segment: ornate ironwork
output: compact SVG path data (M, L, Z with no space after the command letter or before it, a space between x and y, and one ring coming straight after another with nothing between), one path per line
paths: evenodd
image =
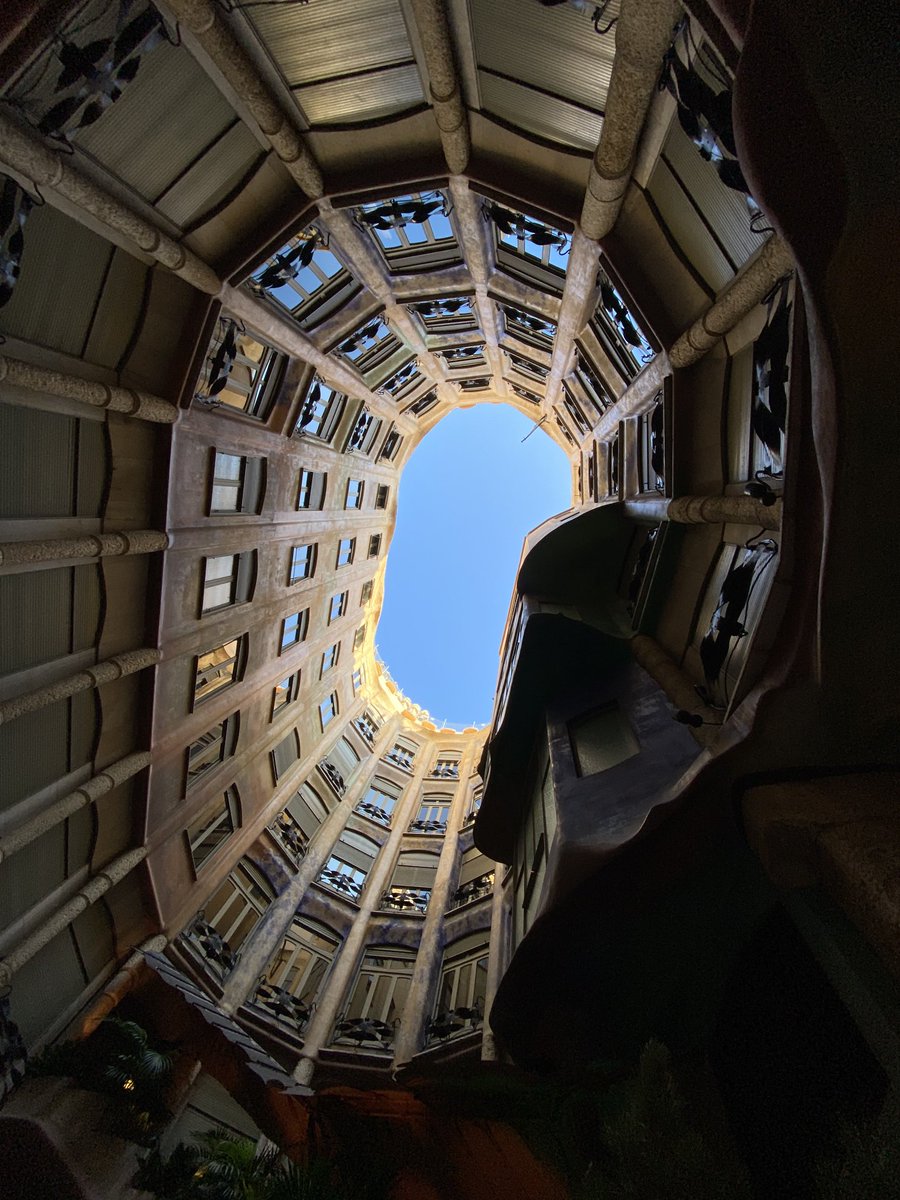
M359 351L370 349L375 345L389 332L389 328L380 316L375 318L338 345L338 350L343 354L350 356Z
M448 317L472 313L471 297L464 297L454 298L450 298L422 301L414 303L409 306L412 311L425 318Z
M379 906L382 910L405 912L416 911L422 913L426 912L431 895L430 889L418 888L404 888L396 887L382 894Z
M326 759L318 762L318 768L333 789L339 796L343 796L346 790L346 784L344 779L339 770L331 763Z
M511 386L516 395L530 403L539 405L542 401L540 396L529 389L522 386L516 383L511 383Z
M441 192L428 192L416 197L399 198L374 206L362 206L357 211L357 219L370 228L382 231L394 230L412 224L423 224L432 216L439 213L445 217L450 214L446 199Z
M375 419L374 415L363 408L357 418L350 436L347 446L347 450L359 450L363 449L366 435L372 427Z
M409 380L413 378L418 370L418 359L413 359L393 373L378 389L378 393L395 396Z
M20 275L22 258L25 246L24 228L28 217L36 202L33 197L13 179L4 175L0 196L0 308L6 305L11 298Z
M193 922L184 932L185 939L198 948L205 959L218 967L224 976L233 970L238 960L238 956L214 927L205 920L202 909Z
M537 377L541 381L545 381L549 374L549 367L536 363L524 356L519 354L514 351L507 349L506 352L512 366L516 369L525 374Z
M357 810L373 820L388 828L392 825L392 816L390 812L369 801L362 800L358 803Z
M511 305L503 305L503 311L507 318L507 328L511 333L516 331L509 326L509 320L531 333L551 341L557 332L555 323L547 319L535 316Z
M444 778L459 779L459 764L455 762L436 762L429 775L433 778Z
M788 282L783 280L773 295L766 324L754 344L751 425L753 433L765 448L768 463L763 473L771 477L781 476L783 472L784 439L786 432L789 366L791 304L788 300Z
M253 998L253 1003L259 1007L264 1009L278 1020L294 1026L298 1031L302 1030L308 1022L312 1012L312 1008L283 988L262 979L257 986Z
M426 1042L445 1041L456 1034L466 1029L472 1030L478 1027L483 1021L482 1002L478 998L472 1007L459 1007L451 1010L441 1009L426 1026Z
M250 280L250 288L259 295L263 295L272 289L280 287L297 277L300 271L312 262L315 251L325 244L322 234L313 225L300 235L300 240L294 246L286 248L279 252L260 274Z
M10 992L7 988L0 997L0 1108L24 1078L27 1062L27 1049L17 1024L12 1020L9 1000Z
M335 1040L344 1039L356 1042L359 1047L364 1042L375 1042L381 1047L388 1047L394 1038L396 1027L380 1020L369 1018L358 1017L356 1018L339 1018L335 1032Z
M668 90L676 102L679 121L684 131L698 149L702 157L711 162L723 183L728 187L749 196L750 190L738 162L732 115L732 92L725 70L713 57L707 47L697 51L692 62L689 25L686 17L665 57L659 88ZM724 86L717 92L696 68L695 61L701 61L707 73Z
M608 318L618 331L625 342L637 355L645 365L653 356L654 352L625 303L620 296L607 275L601 270L598 276L602 309Z
M113 35L79 43L73 40L63 41L56 52L61 68L53 89L54 104L37 121L38 130L46 136L70 138L79 130L92 124L120 98L128 84L136 77L143 57L163 42L171 39L162 17L152 5L129 20L134 0L120 0Z
M364 883L333 868L325 868L319 876L318 881L338 893L356 900L360 897Z
M731 568L722 583L718 600L707 630L701 641L699 653L704 672L707 703L715 704L718 699L727 704L727 697L720 690L721 676L739 640L748 635L749 631L743 623L753 590L765 567L777 552L777 545L772 539L766 539L746 547L742 560Z
M451 910L492 895L495 875L493 869L459 887L452 896L447 909Z
M459 379L456 383L457 388L462 391L478 391L488 389L491 385L491 379L488 377L475 377L477 378Z
M492 201L486 201L483 208L486 217L490 218L502 234L515 237L538 247L552 246L559 250L561 254L567 254L570 246L570 236L541 222L526 217L522 214L506 208Z
M437 402L437 390L433 388L417 399L414 403L410 405L408 411L417 416L426 411Z
M482 360L484 355L484 348L483 344L452 347L436 352L450 365L465 365L472 361Z
M300 858L305 855L309 840L308 837L296 822L286 813L282 813L276 819L271 828L286 849L296 858Z
M416 819L410 822L409 831L426 834L445 833L447 828L447 820Z

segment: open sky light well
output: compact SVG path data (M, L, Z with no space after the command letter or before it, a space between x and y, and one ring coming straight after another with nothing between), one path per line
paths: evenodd
M397 523L388 558L384 607L377 631L378 653L408 698L428 709L439 724L442 720L459 728L489 720L497 670L499 645L524 536L549 516L567 509L571 502L571 473L564 453L539 430L522 442L534 426L526 417L507 405L484 404L450 413L423 440L405 468L399 493Z

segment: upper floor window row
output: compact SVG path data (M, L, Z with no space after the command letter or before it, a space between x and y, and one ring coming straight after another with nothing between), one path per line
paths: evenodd
M203 559L201 593L201 615L207 614L237 604L247 602L252 598L256 572L256 550L239 553L207 557Z
M512 305L503 305L502 309L505 332L525 344L538 349L550 351L556 332L556 323L549 319L531 313Z
M632 311L605 271L601 268L598 278L600 290L600 302L591 323L591 328L626 382L633 378L654 356L655 351Z
M197 656L195 663L194 698L195 704L239 681L243 672L247 649L248 634L243 634Z
M450 218L450 206L448 198L441 190L418 192L381 201L360 205L356 210L356 219L361 226L370 232L391 271L399 272L438 267L459 260L459 252L456 237Z
M283 382L288 360L286 355L276 350L255 334L249 332L233 318L223 314L218 318L201 371L196 398L208 406L223 406L262 420L267 418Z

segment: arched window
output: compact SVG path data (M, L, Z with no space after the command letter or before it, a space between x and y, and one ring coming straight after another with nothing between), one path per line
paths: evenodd
M433 1017L426 1030L426 1041L430 1044L470 1033L481 1025L484 1015L488 962L488 930L482 930L470 934L450 944L445 951L439 988Z
M415 959L415 951L397 947L371 947L365 954L346 1009L338 1021L333 1040L335 1044L352 1045L358 1048L389 1053L409 992Z

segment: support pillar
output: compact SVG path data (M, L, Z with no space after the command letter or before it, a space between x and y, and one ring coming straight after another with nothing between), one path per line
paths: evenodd
M487 980L486 985L484 1025L481 1057L482 1061L497 1061L500 1057L493 1032L490 1027L489 1020L492 1005L507 965L505 961L507 901L503 881L505 864L495 863Z
M161 657L159 650L146 648L117 655L81 672L31 692L0 702L0 725L65 699L80 692L90 690L128 675L136 673L159 662Z
M674 344L669 351L669 360L674 368L684 368L696 362L767 296L777 282L794 269L794 261L786 243L777 235L768 239L757 253L707 310Z
M638 143L659 76L663 58L671 42L675 25L682 7L674 0L623 0L616 32L616 50L606 102L601 136L592 161L581 219L581 229L587 237L597 240L607 235L615 224L630 180Z
M109 793L148 766L151 760L151 754L145 751L133 754L114 762L69 794L61 798L35 817L0 839L0 863L83 808Z
M440 133L445 158L452 174L462 174L465 170L470 156L470 141L466 109L462 100L459 78L456 69L445 4L438 0L411 0L411 5L424 52L429 79L429 89L435 120Z
M78 537L44 540L0 543L0 568L11 566L51 566L74 559L91 559L110 556L126 556L153 553L167 549L169 539L166 533L147 530L96 534L88 534Z
M145 845L120 856L96 874L66 903L58 909L37 929L14 948L0 963L0 988L8 987L15 973L98 899L124 878L146 858L148 851Z
M668 521L684 524L718 524L731 523L749 525L775 531L780 528L782 512L782 502L779 497L774 504L767 506L758 498L742 495L712 495L708 496L684 496L672 499L645 497L626 500L623 505L626 515L637 521L652 523Z
M700 745L708 745L718 733L717 727L720 723L722 716L701 701L690 678L655 639L647 635L638 634L631 639L630 645L636 661L659 685L675 708L699 715L711 724L689 729Z
M29 391L55 396L152 422L171 424L177 420L178 409L164 399L148 393L105 384L52 370L0 354L0 382Z

